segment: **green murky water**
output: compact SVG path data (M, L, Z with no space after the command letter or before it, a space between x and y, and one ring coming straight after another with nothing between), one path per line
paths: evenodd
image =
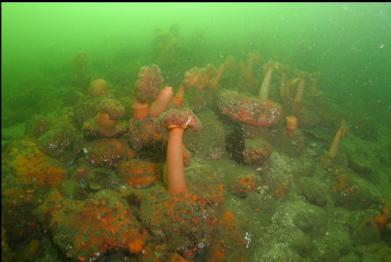
M2 12L2 259L10 261L180 261L323 261L387 261L391 259L391 221L389 217L391 206L391 4L305 3L221 3L169 3L23 4L3 3ZM172 125L187 126L183 140L186 150L169 160ZM170 194L181 183L171 182L172 168L178 161L185 164L186 194L179 198ZM172 86L173 96L166 105L156 98L166 86ZM148 106L150 115L143 118L136 115L135 102ZM290 129L285 125L289 114L298 119L298 129ZM151 110L157 104L163 108L154 115ZM181 88L185 90L180 104ZM202 131L191 130L202 125Z

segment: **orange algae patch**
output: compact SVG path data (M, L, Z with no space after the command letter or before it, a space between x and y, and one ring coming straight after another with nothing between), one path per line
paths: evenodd
M273 192L273 196L278 199L281 199L285 197L289 191L290 185L290 181L284 181L281 185L277 187L277 189Z
M139 253L144 249L145 243L144 239L140 238L130 242L128 246L129 251L132 253L138 254Z
M186 262L190 261L186 259L177 253L174 253L170 255L168 259L168 262Z
M255 177L246 177L244 178L240 178L239 183L240 185L245 187L248 191L254 191L256 188L256 182L254 178Z
M54 164L56 162L51 159L38 148L34 143L27 141L23 141L24 149L21 151L14 150L11 154L15 153L11 164L15 171L17 181L21 184L36 184L40 187L54 187L59 185L63 180L67 174L66 170Z
M233 227L234 225L234 219L235 217L231 210L226 210L224 213L222 218L220 222L223 226L229 227Z
M110 117L108 113L102 112L104 113L98 113L96 120L97 125L105 129L110 129L114 127L117 122L118 121L110 119Z
M244 239L245 233L241 228L242 226L238 222L235 217L234 213L230 210L224 210L219 221L219 224L210 249L207 254L207 259L205 260L209 262L238 261L247 261L247 248L248 242Z
M133 159L137 154L136 151L133 150L129 148L127 152L127 160Z
M225 260L225 252L223 248L219 245L217 245L217 246L212 252L208 260L208 262L226 261Z
M293 177L286 177L281 180L272 182L274 183L272 192L272 196L276 199L281 200L288 194L290 189L292 178Z
M375 216L374 220L378 227L381 232L385 231L386 227L390 220L389 210L386 208L384 208L383 212L380 214L376 216Z
M224 193L224 184L221 183L217 185L216 190L217 191L221 193Z
M230 192L237 196L241 198L244 198L248 196L248 193L257 191L260 187L261 184L260 179L252 175L249 176L241 177L240 177L232 181L232 183L229 188Z
M337 179L332 188L332 192L336 192L349 193L353 192L355 189L354 185L352 184L350 179L349 176L345 175L338 175Z
M121 180L130 185L135 187L142 188L149 186L155 183L157 179L157 166L155 163L139 160L131 160L129 161L121 162L118 166L118 173L120 174Z

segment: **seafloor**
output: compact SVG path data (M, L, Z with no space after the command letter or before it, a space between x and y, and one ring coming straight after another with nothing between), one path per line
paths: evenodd
M177 34L171 31L156 37L154 59L138 59L134 57L126 61L98 62L85 53L76 54L69 71L52 75L47 87L63 86L63 93L49 99L59 105L54 111L49 108L18 124L2 129L2 261L314 261L391 261L391 223L389 214L391 206L391 139L389 127L369 120L365 116L344 113L325 95L321 72L311 72L262 57L256 49L243 56L228 56L196 67L172 58L181 47ZM171 177L184 170L185 186ZM179 136L174 138L174 130L184 130L183 145ZM15 109L12 116L1 116L7 118L23 114ZM166 153L171 145L177 154Z

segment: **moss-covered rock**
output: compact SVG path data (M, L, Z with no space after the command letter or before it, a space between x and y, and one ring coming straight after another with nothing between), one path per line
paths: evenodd
M297 213L293 220L293 223L305 233L312 237L318 237L322 235L326 230L327 223L328 221L328 217L326 213L319 211L320 212L305 211L301 211Z
M380 233L376 223L375 223L374 219L370 218L363 218L356 226L352 234L352 238L355 243L361 245L365 245L378 242L380 241Z
M81 137L74 124L69 112L67 112L64 110L63 116L55 117L52 121L52 126L43 134L37 140L38 144L42 150L50 156L59 160L65 162L71 161L80 150L80 141Z
M204 128L198 132L191 130L186 131L185 135L184 142L189 150L195 153L199 157L206 160L214 160L222 158L225 152L225 148L226 144L225 137L226 136L225 129L223 125L217 116L213 111L208 110L204 110L197 115L202 123Z
M348 170L344 169L337 169L336 174L333 178L333 183L331 187L332 195L336 205L347 209L356 210L365 209L379 205L379 193L376 188L360 179L352 175Z
M327 200L325 192L321 186L310 179L306 178L304 178L300 180L300 186L301 192L307 201L311 203L312 204L317 205L322 207L326 205L327 204Z
M256 138L258 139L245 139L245 148L243 152L243 154L244 162L248 165L262 166L263 165L267 162L273 150L271 145L261 138Z

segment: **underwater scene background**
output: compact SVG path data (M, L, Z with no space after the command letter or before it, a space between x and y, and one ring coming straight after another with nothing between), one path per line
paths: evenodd
M2 3L2 218L2 260L11 261L391 261L391 87L391 5L386 3L26 3Z

